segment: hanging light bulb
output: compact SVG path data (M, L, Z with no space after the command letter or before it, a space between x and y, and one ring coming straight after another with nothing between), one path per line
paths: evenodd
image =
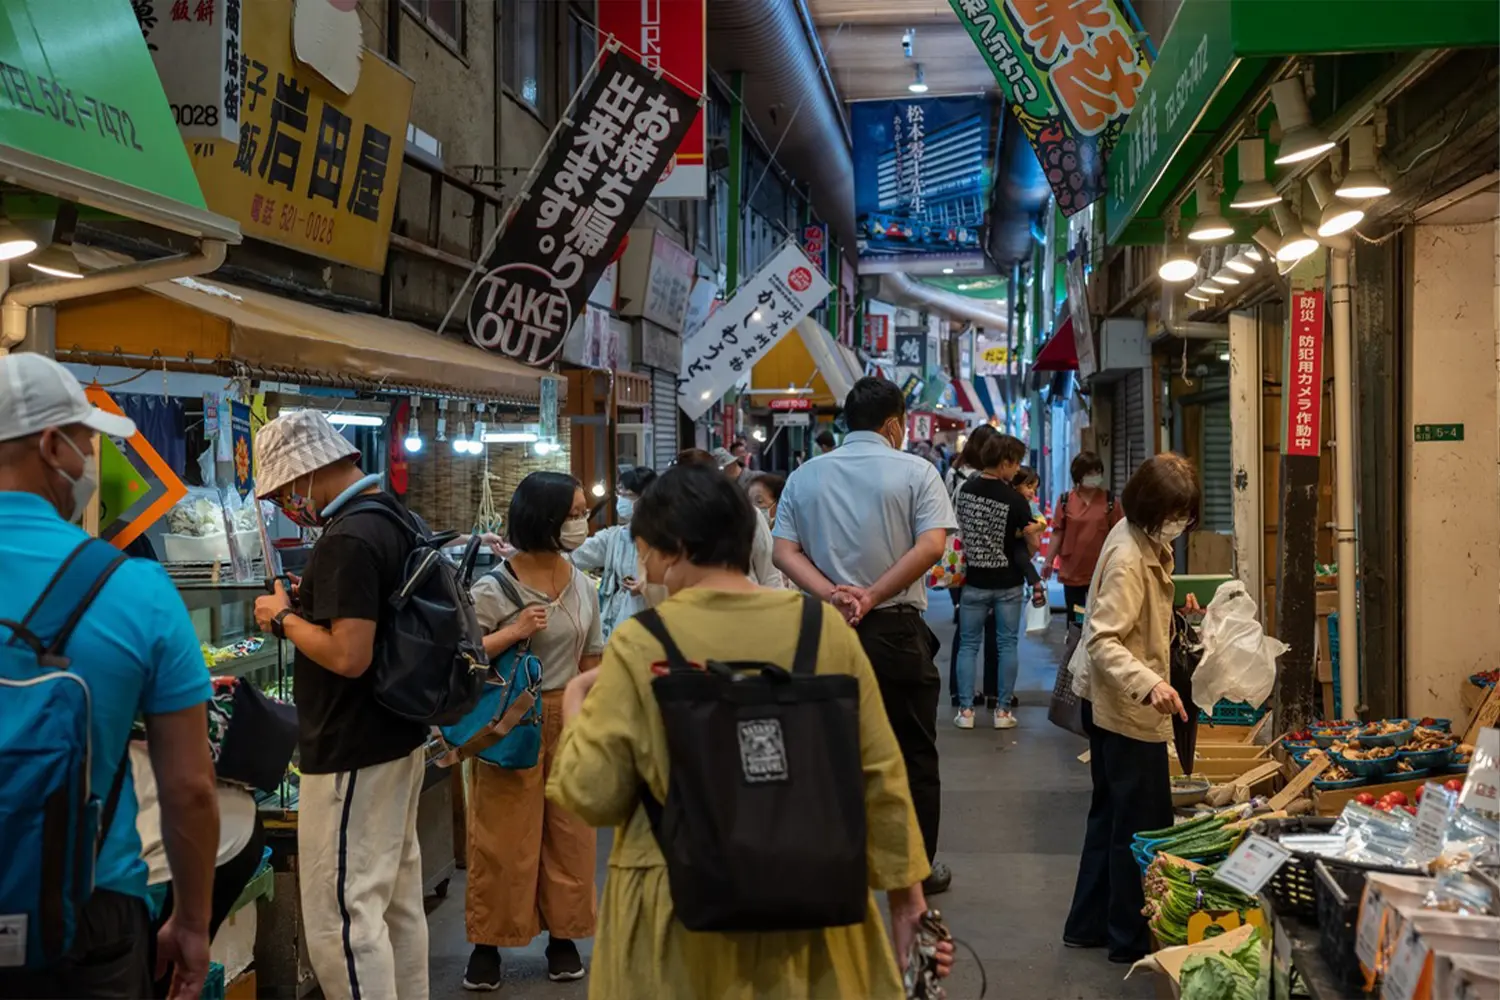
M1301 79L1296 76L1275 82L1271 88L1277 119L1283 132L1283 137L1274 162L1280 166L1314 158L1332 149L1335 144L1319 129L1314 126Z
M1213 276L1214 282L1222 286L1233 286L1241 284L1241 280L1240 276L1230 269L1227 263L1222 267Z
M1243 245L1238 245L1232 248L1232 252L1225 263L1227 267L1241 274L1253 274L1255 270L1255 261L1249 257L1249 249Z
M420 397L413 395L410 400L409 421L408 430L403 445L407 453L417 453L421 451L424 443L421 437L419 428L420 408Z
M915 73L913 81L908 86L908 91L917 94L923 94L928 92L929 88L925 81L925 76L922 64L918 63L915 67Z
M1378 157L1375 126L1366 124L1352 128L1348 136L1348 171L1334 192L1338 197L1348 200L1362 200L1381 197L1390 194L1390 187L1378 173Z
M452 450L458 454L464 454L468 453L469 442L465 433L463 422L459 422L457 433L456 433L451 442Z
M1212 179L1206 175L1199 178L1195 185L1195 191L1198 215L1187 235L1189 239L1200 242L1217 241L1233 235L1235 229L1220 213Z
M1330 237L1348 231L1364 219L1364 209L1335 198L1328 169L1324 166L1313 171L1307 179L1315 199L1322 210L1317 230L1319 237Z
M4 215L0 213L0 261L6 261L25 256L35 251L39 245L29 234L9 221Z
M1253 244L1249 244L1244 247L1243 255L1245 259L1255 264L1261 263L1265 260L1265 256L1257 246Z
M1275 257L1278 262L1290 263L1300 260L1315 251L1318 246L1317 239L1307 232L1301 222L1284 203L1272 207L1273 215L1281 234L1275 250Z
M53 245L43 249L37 256L27 262L28 267L40 273L53 277L67 279L80 279L84 276L81 268L78 264L70 246Z
M1238 172L1240 183L1230 204L1232 208L1248 210L1262 208L1283 201L1282 197L1266 179L1264 141L1260 138L1246 138L1237 143Z
M1193 288L1184 293L1185 297L1190 300L1201 303L1208 303L1212 301L1212 297L1209 293L1200 291L1196 288Z
M1196 255L1190 255L1184 245L1179 243L1169 243L1158 271L1159 278L1170 283L1180 283L1192 280L1197 274L1199 269Z

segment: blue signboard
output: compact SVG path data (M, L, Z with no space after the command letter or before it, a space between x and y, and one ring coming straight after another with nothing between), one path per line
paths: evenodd
M858 102L851 105L857 239L862 272L891 270L907 264L944 259L982 258L982 229L992 178L991 163L992 106L982 97L943 98Z

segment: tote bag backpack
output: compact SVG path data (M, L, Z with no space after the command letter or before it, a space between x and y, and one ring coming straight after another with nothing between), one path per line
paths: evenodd
M662 645L669 670L651 683L663 720L670 757L666 800L659 803L643 785L642 802L665 859L675 914L690 931L784 931L848 925L864 921L868 897L864 784L860 753L857 678L842 674L815 674L824 609L816 599L804 596L799 637L791 669L765 662L689 664L654 609L641 612L635 618Z

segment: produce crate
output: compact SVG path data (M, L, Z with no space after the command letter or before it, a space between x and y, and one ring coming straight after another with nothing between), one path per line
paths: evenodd
M1356 954L1357 923L1364 892L1365 872L1355 868L1327 864L1320 860L1314 862L1316 902L1315 914L1319 932L1319 951L1337 981L1351 987L1363 986L1364 974Z
M1367 784L1337 789L1328 789L1316 788L1313 796L1316 815L1324 817L1336 817L1355 796L1362 793L1368 793L1378 800L1388 793L1394 791L1401 791L1412 797L1418 787L1426 783L1427 777L1374 784Z
M1311 920L1316 914L1315 882L1311 866L1316 859L1315 855L1295 851L1272 877L1263 890L1273 902L1276 913ZM1322 833L1331 829L1335 822L1332 818L1314 817L1296 817L1292 818L1261 820L1252 826L1251 831L1277 841L1285 834Z
M1199 711L1199 721L1217 725L1251 726L1266 713L1266 708L1255 708L1247 703L1222 700L1215 705L1212 714Z
M208 971L200 996L200 1000L225 1000L226 987L224 966L217 962L211 962Z

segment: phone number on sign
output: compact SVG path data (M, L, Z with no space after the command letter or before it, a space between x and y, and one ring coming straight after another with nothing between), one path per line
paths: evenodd
M283 233L296 234L300 228L302 237L312 242L331 246L334 238L335 218L316 212L302 212L293 204L278 204L276 199L255 195L252 199L250 211L251 219L264 226L276 228Z

